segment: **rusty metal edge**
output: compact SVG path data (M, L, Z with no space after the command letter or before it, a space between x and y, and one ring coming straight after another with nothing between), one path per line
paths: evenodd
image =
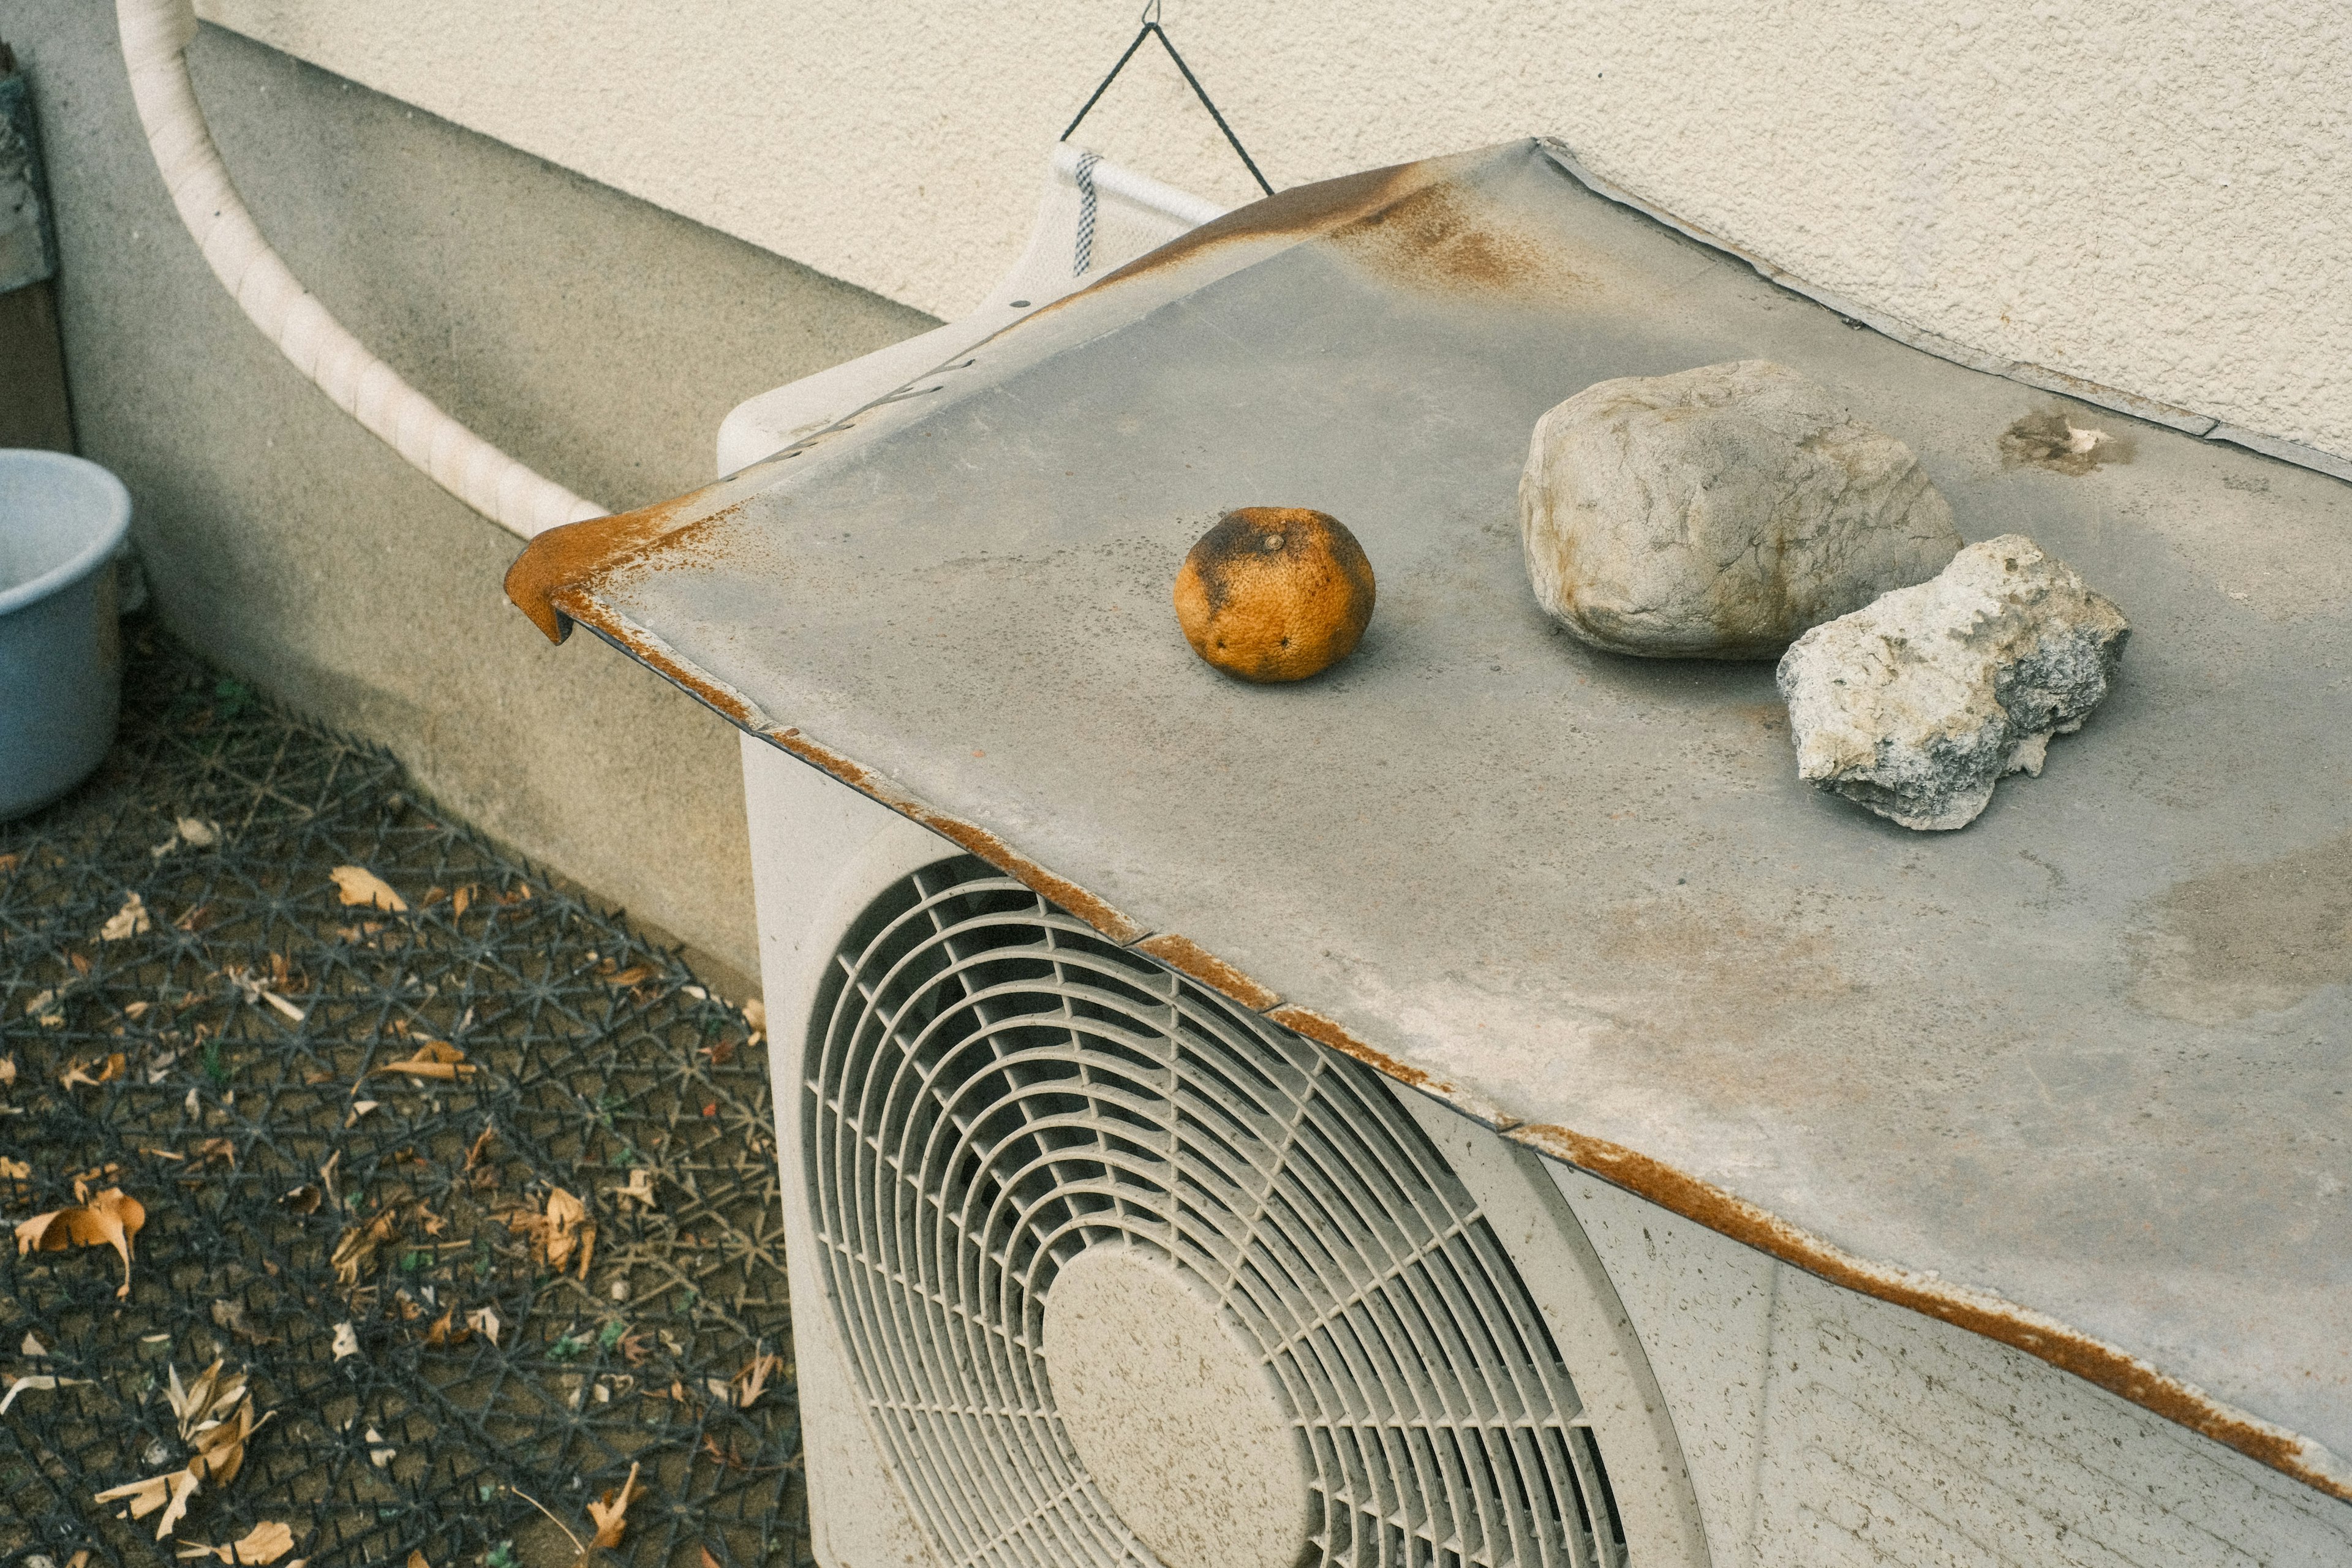
M1382 1050L1323 1014L1289 1002L1241 970L1177 933L1155 933L1097 897L1025 856L985 828L939 810L878 773L793 727L776 724L742 694L698 670L657 636L615 614L582 587L558 587L546 601L552 610L591 630L742 729L947 838L1082 920L1112 942L1143 953L1281 1026L1355 1059L1545 1157L1559 1161L1834 1285L1923 1314L2025 1352L2331 1497L2352 1503L2352 1465L2322 1445L2235 1407L2118 1348L1991 1293L1859 1258L1726 1190L1636 1151L1558 1125L1524 1122L1476 1092L1439 1079Z

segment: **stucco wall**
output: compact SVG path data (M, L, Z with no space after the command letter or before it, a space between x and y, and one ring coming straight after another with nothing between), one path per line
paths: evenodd
M1537 132L1563 135L1598 174L1830 291L1999 357L2025 361L2345 456L2352 454L2352 215L2322 195L2352 189L2352 7L2305 3L1798 4L1738 0L1641 5L1369 0L1345 6L1170 0L1166 24L1276 186ZM969 307L1017 252L1044 150L1132 33L1137 0L835 4L680 0L656 6L565 1L203 0L204 14L352 78L835 276L941 316ZM1255 194L1162 58L1107 99L1087 133L1109 156L1230 204Z
M96 0L0 0L0 30L26 63L41 118L60 237L59 301L81 450L121 475L135 500L134 533L163 614L174 632L273 695L390 746L431 794L474 824L691 944L721 986L748 984L757 957L736 731L681 692L585 636L553 648L504 599L499 582L520 542L457 502L339 411L251 327L206 268L174 215L140 132L115 44L113 8ZM737 401L925 329L929 319L215 28L191 47L190 66L223 153L262 226L307 284L403 374L485 436L584 494L615 507L646 504L708 479L718 423Z

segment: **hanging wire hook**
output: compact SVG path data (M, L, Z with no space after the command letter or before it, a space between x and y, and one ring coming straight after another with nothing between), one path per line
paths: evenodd
M1148 37L1156 37L1261 190L1270 197L1275 192L1187 63L1174 47L1160 23L1160 0L1146 0L1138 34L1060 137L1064 142L1069 139Z

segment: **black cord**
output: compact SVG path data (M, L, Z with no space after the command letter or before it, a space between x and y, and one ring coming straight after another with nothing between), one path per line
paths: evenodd
M1190 68L1164 31L1159 20L1160 0L1151 0L1145 8L1139 32L1058 139L1066 142L1148 37L1156 37L1257 184L1267 196L1274 195L1273 189Z

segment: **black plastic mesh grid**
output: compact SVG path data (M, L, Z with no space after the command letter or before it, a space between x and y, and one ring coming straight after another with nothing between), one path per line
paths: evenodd
M0 1152L30 1175L0 1179L0 1217L9 1225L73 1202L77 1175L145 1205L127 1300L112 1250L0 1251L0 1380L44 1373L88 1383L23 1390L0 1422L0 1564L162 1563L176 1547L92 1495L185 1461L163 1390L168 1363L186 1380L218 1357L251 1369L256 1405L275 1416L251 1438L241 1475L198 1491L175 1541L226 1544L262 1520L287 1521L310 1563L566 1564L574 1548L516 1489L588 1537L585 1506L641 1462L646 1483L616 1562L723 1567L809 1562L765 1055L738 1012L704 994L680 962L416 799L388 756L284 711L211 671L152 629L134 631L121 738L100 774L65 802L0 829L0 1053L16 1070L0 1094ZM505 1217L541 1208L554 1187L585 1199L599 1233L586 1276L551 1273ZM347 864L373 870L408 902L406 914L343 905L330 872ZM446 1040L482 1070L448 1083L373 1070ZM347 1283L331 1263L339 1239L388 1211L394 1232ZM503 1322L498 1343L426 1344L433 1322L489 1307ZM782 1356L748 1407L737 1375L765 1351ZM134 892L147 913L140 933L100 938ZM120 1074L94 1087L60 1082L77 1060L100 1079L119 1052ZM177 819L218 825L216 843L189 844ZM349 1321L359 1353L334 1356L336 1325ZM637 1179L651 1205L617 1194Z

